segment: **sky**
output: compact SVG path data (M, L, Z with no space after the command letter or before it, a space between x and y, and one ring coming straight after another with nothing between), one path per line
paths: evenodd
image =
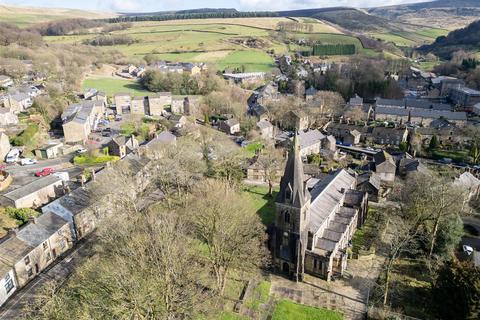
M199 8L235 8L239 10L260 10L264 11L277 10L283 10L307 8L316 8L338 6L346 6L363 8L408 3L425 2L429 0L203 0L199 1L191 0L0 0L0 4L8 5L40 7L70 8L105 11L126 12L145 12Z

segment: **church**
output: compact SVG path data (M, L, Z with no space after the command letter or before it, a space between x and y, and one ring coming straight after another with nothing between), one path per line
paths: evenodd
M298 137L294 137L294 148L289 153L285 171L280 183L280 189L275 204L276 210L272 242L274 263L275 268L297 281L302 281L305 273L330 281L332 276L338 276L343 274L347 266L347 249L351 244L352 237L357 228L362 226L366 218L368 206L368 195L356 189L357 178L355 174L342 169L317 181L306 177L303 170L303 164L299 152Z

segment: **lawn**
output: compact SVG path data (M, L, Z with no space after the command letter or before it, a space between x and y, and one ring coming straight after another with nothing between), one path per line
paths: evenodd
M135 96L147 95L152 93L144 89L138 82L131 80L127 80L112 78L88 78L84 80L82 85L82 89L85 90L89 88L94 88L105 93L110 96L120 92L125 93L130 93Z
M115 162L119 160L119 157L115 156L105 155L100 155L96 156L90 155L78 155L80 156L75 156L73 160L75 165L93 165L104 164L108 162Z
M455 162L458 163L467 162L468 152L464 150L434 150L432 153L432 157L435 159L439 159L448 158L452 159L454 163Z
M268 281L263 280L259 283L252 293L247 299L244 303L244 305L248 308L252 310L258 311L260 307L261 304L264 304L268 302L269 298L271 283Z
M246 197L248 197L256 211L262 220L263 224L267 226L271 224L274 220L275 216L275 199L278 190L274 189L272 197L268 197L268 187L262 186L247 186L243 191Z
M272 320L342 320L343 316L339 313L335 311L325 309L321 309L303 305L295 303L289 300L284 299L279 301L272 316Z

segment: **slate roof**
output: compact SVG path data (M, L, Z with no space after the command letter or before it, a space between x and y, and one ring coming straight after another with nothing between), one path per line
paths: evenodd
M363 105L363 98L359 97L361 96L355 95L355 97L350 98L349 103L352 106L359 106Z
M375 164L378 165L386 161L387 161L395 165L395 162L393 158L390 154L385 151L379 151L373 156Z
M262 121L258 121L256 124L259 129L264 130L262 129L267 129L273 127L273 126L269 121L265 120L261 120Z
M437 119L442 117L449 120L468 120L465 112L440 111L435 110L423 109L410 109L394 108L377 106L375 112L378 115L393 115L407 117L410 115L412 117L428 118L433 119Z
M158 142L170 143L176 141L176 136L171 133L172 132L167 131L163 131L153 140L156 140Z
M41 225L38 225L34 223L30 222L24 227L17 231L17 238L21 239L30 245L34 247L38 246L47 240L53 234L50 230Z
M8 236L4 241L0 243L0 258L7 263L12 265L16 263L21 259L25 257L26 255L34 250L34 247L24 241L20 239L15 236Z
M14 201L21 199L32 194L33 193L38 191L46 187L62 181L60 178L53 175L48 175L50 176L42 177L28 184L18 188L3 195L5 197Z
M35 218L35 224L43 227L52 235L68 223L66 220L59 216L51 212L47 212Z
M470 189L476 188L480 186L480 180L474 176L474 175L469 172L465 172L462 174L456 179L455 180L454 184L458 186L461 186L465 188Z
M306 132L300 131L298 137L299 139L300 149L303 149L318 143L326 137L318 130L316 129L314 130L310 130Z
M430 109L440 111L451 111L452 108L451 105L431 102L425 99L410 99L377 99L376 104L377 108L380 107L390 107L401 108L422 109Z
M375 188L375 189L380 190L381 186L381 181L380 177L377 173L373 172L368 172L363 174L362 174L357 177L357 185L361 185L368 182L369 183Z
M355 181L355 178L343 169L334 174L327 176L314 187L310 193L312 199L310 209L310 223L308 227L313 233L317 232L324 222L337 207L344 196L344 193L351 188Z

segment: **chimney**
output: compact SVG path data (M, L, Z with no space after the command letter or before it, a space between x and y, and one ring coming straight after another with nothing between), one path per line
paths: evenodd
M85 175L82 174L80 177L81 188L82 187L83 189L85 186Z
M31 217L27 220L31 223L36 224L37 222L37 218L35 217Z
M12 236L13 237L17 236L18 228L12 228L8 230L8 235Z

